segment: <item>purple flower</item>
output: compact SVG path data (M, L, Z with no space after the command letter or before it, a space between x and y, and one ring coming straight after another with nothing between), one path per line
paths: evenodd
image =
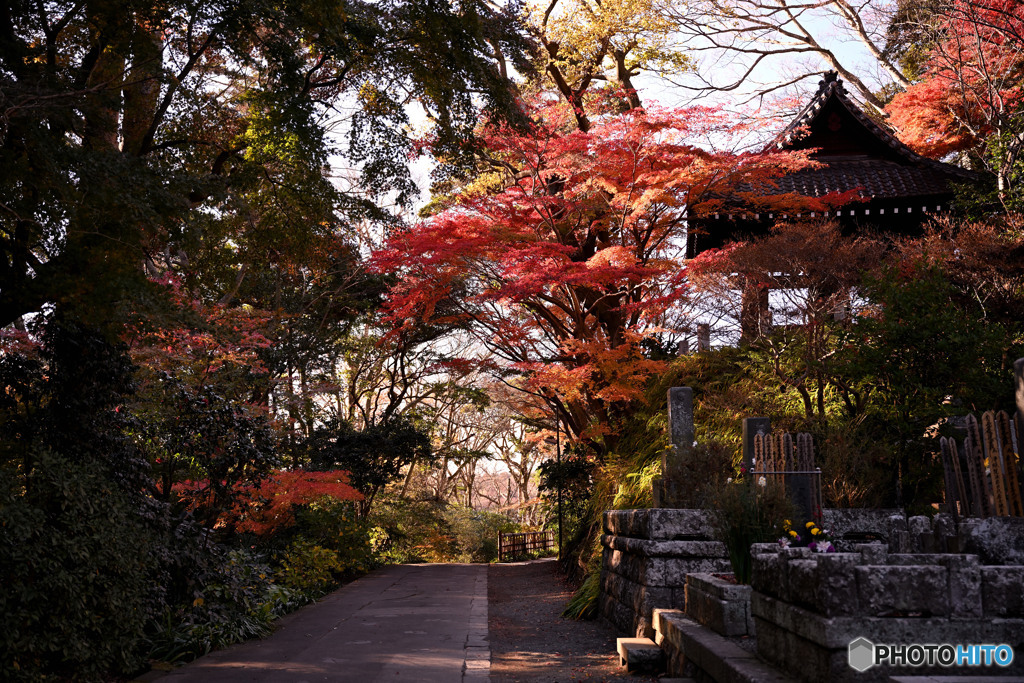
M810 542L807 547L812 551L812 552L816 550L817 546L818 545L814 542Z
M826 551L826 552L830 552L832 553L837 552L834 546L830 543Z

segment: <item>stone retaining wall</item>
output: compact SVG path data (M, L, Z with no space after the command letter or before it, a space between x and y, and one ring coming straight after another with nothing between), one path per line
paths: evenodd
M848 645L861 636L876 644L1009 644L1018 652L1024 652L1024 566L983 566L975 555L935 554L889 554L882 544L861 545L855 553L813 553L805 548L782 549L773 544L754 545L751 610L756 625L758 653L767 660L806 681L887 681L891 675L958 674L1024 674L1024 658L1018 658L1008 670L911 667L875 667L859 674L848 666Z
M686 574L693 572L715 573L731 570L725 545L713 540L709 517L706 511L678 509L643 509L634 510L606 511L604 515L603 552L599 604L600 614L621 632L644 637L653 637L652 613L655 608L685 608Z

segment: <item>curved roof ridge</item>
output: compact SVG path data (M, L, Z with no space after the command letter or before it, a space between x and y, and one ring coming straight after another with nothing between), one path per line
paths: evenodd
M796 138L796 133L799 129L810 126L824 108L830 97L834 96L853 117L879 139L901 156L912 163L928 166L944 172L957 175L967 180L976 179L976 173L952 164L931 159L914 152L910 147L898 139L894 132L875 121L849 96L841 79L835 70L825 72L815 95L776 139L777 148L784 149L792 145Z

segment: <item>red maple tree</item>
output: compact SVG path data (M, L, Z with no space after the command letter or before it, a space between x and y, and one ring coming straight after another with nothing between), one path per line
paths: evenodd
M343 501L360 501L364 496L349 485L347 472L341 470L319 471L299 470L276 470L257 487L248 485L235 492L234 504L229 510L222 510L216 526L230 527L237 531L266 536L295 525L295 509L325 497ZM211 488L206 481L182 481L174 485L172 490L193 509L211 505Z
M207 304L188 294L179 278L171 274L166 274L154 283L165 288L170 302L174 307L174 319L164 326L140 325L126 328L125 336L134 361L154 372L188 373L199 386L221 369L232 366L249 368L252 372L262 375L268 372L259 357L259 351L270 346L272 342L265 336L272 314L249 306L233 307L221 303Z
M746 128L715 108L661 109L650 105L617 113L614 100L592 113L593 125L585 132L578 129L570 106L541 97L528 106L533 128L524 133L499 123L485 123L479 133L486 152L486 170L440 213L396 235L373 257L376 269L399 276L388 300L389 321L398 329L424 323L464 325L500 368L520 373L519 387L545 398L574 437L587 440L599 453L613 448L613 421L642 391L646 379L663 365L644 354L643 341L663 324L666 314L688 295L683 259L688 220L724 210L730 202L741 202L750 210L814 210L822 201L774 193L773 179L812 163L804 153L772 151L742 153L712 151L694 144L742 133Z

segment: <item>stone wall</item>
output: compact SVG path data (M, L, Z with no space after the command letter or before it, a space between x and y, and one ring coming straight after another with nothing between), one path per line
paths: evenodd
M939 513L932 516L914 516L907 518L900 509L824 509L822 526L832 534L834 546L841 552L852 551L855 546L868 542L878 541L886 545L891 553L964 553L977 555L982 565L1024 565L1024 517L957 518L947 513Z
M713 540L709 516L705 510L654 509L606 511L604 517L603 551L599 603L600 614L621 632L644 637L653 637L652 614L654 608L685 608L686 574L693 572L731 572L725 545Z
M805 681L887 681L891 675L958 674L1024 674L1024 658L1018 658L1008 670L878 666L859 674L848 665L848 644L861 637L877 644L1009 644L1018 652L1024 652L1024 566L983 566L976 555L934 554L890 554L882 544L861 545L854 553L813 553L805 548L780 548L773 544L754 545L751 611L756 626L758 655Z

